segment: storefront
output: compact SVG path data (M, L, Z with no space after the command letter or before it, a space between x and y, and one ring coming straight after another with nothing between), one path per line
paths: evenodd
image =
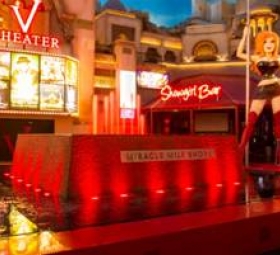
M239 140L245 124L245 105L246 83L244 75L235 75L225 74L221 75L215 74L208 74L183 77L173 81L169 84L156 91L158 95L157 99L143 108L143 112L145 113L148 133L172 135L201 134L230 134L235 136ZM250 143L250 149L251 161L258 162L272 162L275 148L275 144L273 134L271 108L269 102L260 117L255 128L255 132ZM250 77L250 97L258 81L255 77Z
M148 127L151 133L178 134L211 133L218 133L239 134L239 126L244 120L245 90L245 83L244 76L212 75L208 75L200 75L184 77L176 80L162 87L158 92L158 99L145 107L145 111L147 115ZM251 83L256 83L253 79Z
M59 55L44 54L39 52L11 51L3 49L0 52L0 112L1 116L0 121L0 142L1 146L0 161L11 161L17 134L22 133L54 133L59 122L63 122L66 119L77 114L78 110L77 102L78 98L78 80L77 76L78 70L78 62L74 59L65 56Z
M79 115L78 87L79 75L79 61L71 56L63 53L63 45L65 42L63 38L60 34L54 35L52 34L49 20L51 16L49 10L42 11L42 5L41 1L34 1L30 8L15 5L1 4L1 15L11 17L10 22L3 20L3 28L0 29L0 149L0 165L4 162L11 162L18 133L46 133L71 132L74 119Z

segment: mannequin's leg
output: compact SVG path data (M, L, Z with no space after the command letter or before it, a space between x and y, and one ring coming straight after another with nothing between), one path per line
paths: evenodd
M245 147L248 142L254 131L255 123L257 122L258 118L258 114L254 112L250 112L248 118L248 122L244 130L243 131L240 143L239 142L239 147L240 151L244 152Z
M280 111L279 111L273 114L273 124L274 134L276 141L276 147L275 160L276 164L280 164Z

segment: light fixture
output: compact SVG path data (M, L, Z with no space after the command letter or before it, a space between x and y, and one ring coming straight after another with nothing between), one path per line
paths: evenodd
M3 0L0 2L4 5L11 6L23 7L24 5L24 3L20 0Z
M164 194L165 192L165 190L161 189L156 190L156 193L159 194Z
M15 0L17 1L14 1L13 5L17 6L18 7L22 7L23 4L22 3L20 0Z
M125 193L120 194L120 197L123 198L128 198L129 196L129 194Z

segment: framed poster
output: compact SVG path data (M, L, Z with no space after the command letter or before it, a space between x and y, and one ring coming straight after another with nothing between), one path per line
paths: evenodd
M141 71L137 72L137 83L139 87L147 88L152 89L161 89L166 83L167 85L169 81L168 76L166 73L153 72L147 71Z
M61 57L53 56L41 56L41 81L42 83L55 84L64 84L65 82L65 59Z
M39 56L25 53L19 53L13 52L11 56L12 57L11 62L12 60L11 73L11 108L38 108L39 98Z
M77 112L78 106L78 99L77 88L74 86L67 86L66 93L66 110L70 112Z
M120 71L120 108L123 109L135 109L136 107L136 75L134 71Z
M55 84L41 84L40 87L40 110L64 110L64 87L63 85Z
M7 81L0 80L0 109L8 109L9 103L9 82Z
M3 80L9 80L10 78L10 68L11 56L10 52L8 52L0 51L0 79Z
M78 62L70 59L66 59L65 79L65 84L75 86L79 85L78 84Z

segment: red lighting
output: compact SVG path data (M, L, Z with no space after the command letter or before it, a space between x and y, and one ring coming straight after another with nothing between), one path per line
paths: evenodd
M113 208L111 216L113 220L126 220L131 212L131 203L135 204L135 213L142 213L153 217L168 212L185 212L191 210L212 208L228 204L244 202L242 174L242 166L236 150L236 136L190 136L186 137L150 136L97 136L79 135L61 137L57 146L53 146L52 136L24 136L19 136L22 146L16 149L11 175L15 177L15 192L22 192L21 187L16 181L23 178L25 187L33 187L25 190L27 195L33 192L39 204L50 193L51 199L55 199L68 194L75 199L83 202L83 208L80 210L81 214L74 216L86 223L97 222L101 219L103 202ZM45 163L44 157L49 148L55 151L56 159L52 165ZM63 150L64 146L71 149L71 161L70 168L66 170L65 165L69 159L69 155ZM63 178L68 170L70 174L69 182L65 183ZM129 157L120 157L120 155L134 155ZM30 143L30 139L34 139L34 143ZM40 144L40 146L33 146L33 144ZM88 218L88 211L92 212ZM148 158L143 156L148 154Z
M20 0L16 0L13 5L18 7L22 7L23 5L23 4Z
M194 190L194 187L186 187L185 190L190 191Z
M45 192L44 195L46 197L50 197L50 193L49 192Z
M4 174L5 177L9 177L10 175L11 174L7 172L5 173Z
M166 192L162 189L160 189L155 191L157 192L155 193L160 194L164 194Z
M124 198L128 198L129 196L129 194L125 193L119 195L121 196L119 197Z
M17 179L18 184L19 183L22 183L24 181L21 179Z
M156 72L144 71L139 71L137 75L137 79L138 85L145 88L156 89L160 89L163 85L168 83L168 75L165 73Z
M10 175L10 179L14 179L15 177L12 175Z
M24 185L28 188L29 188L33 185L29 183L28 183Z

